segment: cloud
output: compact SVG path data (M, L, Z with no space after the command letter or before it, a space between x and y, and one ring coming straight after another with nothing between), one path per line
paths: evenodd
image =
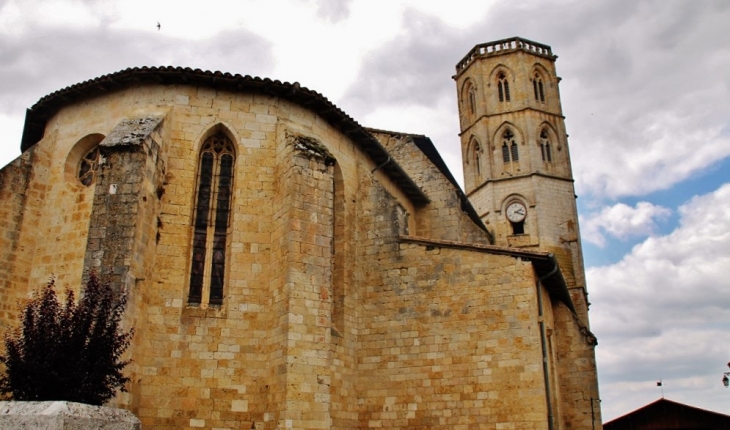
M456 30L448 27L438 18L408 8L404 13L402 33L395 39L370 53L363 59L359 75L343 98L343 103L353 106L357 110L364 110L371 106L417 105L431 107L435 102L444 97L454 97L453 110L456 110L455 91L449 78L454 72L459 53L454 47L460 36Z
M599 339L597 355L604 398L602 403L608 417L625 413L659 397L653 380L665 379L665 390L676 390L674 400L695 404L699 402L707 407L714 405L717 410L726 409L715 399L723 364L730 360L730 280L727 273L730 261L730 183L706 195L695 197L679 208L679 226L668 235L647 238L616 264L588 269L587 276L592 306L591 313L592 327Z
M13 119L22 125L22 114L42 97L61 88L109 73L136 66L180 66L247 74L268 76L274 65L270 43L245 30L228 30L219 33L214 37L197 40L187 40L168 36L155 30L146 32L114 28L110 26L76 29L63 26L35 27L29 29L4 33L0 29L0 114L6 123ZM19 154L19 134L16 141L4 141L0 155L3 164Z
M454 73L453 66L474 44L517 35L551 45L560 58L557 63L558 72L564 79L561 84L562 103L567 119L577 192L596 200L643 195L668 188L698 173L730 155L730 137L726 131L730 124L730 47L711 41L730 39L730 4L722 1L710 1L694 4L678 1L635 1L589 2L566 0L546 4L526 1L498 3L468 28L452 28L436 15L408 9L403 12L401 33L389 42L370 52L363 60L360 74L340 102L357 118L374 110L416 105L436 111L438 105L449 108L437 113L450 128L445 138L431 134L440 150L458 154L458 120L453 82L443 78ZM424 121L421 133L432 134L432 126ZM449 166L459 172L461 166Z
M604 247L606 243L605 234L624 240L631 237L647 236L653 234L657 227L656 220L666 219L671 213L670 209L647 202L640 202L633 207L620 203L604 208L599 211L580 217L581 231L583 239L600 247Z
M730 80L724 70L730 69L730 49L726 47L715 48L706 45L708 40L727 39L730 33L726 24L730 19L730 5L720 2L706 2L695 5L679 2L638 2L629 7L631 14L624 16L613 12L615 31L590 32L570 44L560 54L577 58L561 69L566 79L562 87L571 139L578 192L610 197L641 195L668 188L730 155L730 138L722 133L730 114ZM588 22L598 24L593 16Z
M321 18L327 19L334 23L341 21L349 17L352 0L319 0L319 8L316 14Z
M135 66L175 65L253 74L266 74L273 64L268 44L256 36L243 30L231 30L221 33L217 37L195 41L188 41L167 37L161 34L101 28L90 32L63 28L40 28L31 35L25 34L0 38L0 105L5 112L17 111L30 106L29 102L58 89L79 82L80 76L89 79L111 72Z

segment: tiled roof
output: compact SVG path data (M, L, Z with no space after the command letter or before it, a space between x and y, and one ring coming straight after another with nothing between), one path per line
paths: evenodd
M376 165L383 165L382 169L395 181L416 205L427 204L430 200L397 163L391 160L388 153L376 139L364 128L320 93L301 86L297 82L291 83L265 78L179 67L136 67L105 75L58 90L42 98L26 112L25 126L21 143L21 151L26 150L42 139L48 119L62 108L83 99L140 84L179 85L204 86L232 91L253 92L282 98L312 110L353 141L370 156Z

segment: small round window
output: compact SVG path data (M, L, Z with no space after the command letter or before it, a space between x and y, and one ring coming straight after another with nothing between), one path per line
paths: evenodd
M87 152L82 158L79 163L77 174L78 180L85 186L90 186L95 182L96 174L99 166L100 154L99 147L97 146Z

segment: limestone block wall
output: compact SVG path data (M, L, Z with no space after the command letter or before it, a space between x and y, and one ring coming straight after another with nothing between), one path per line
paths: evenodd
M333 205L332 282L331 287L332 293L331 338L330 346L332 361L330 400L330 414L332 421L332 428L352 428L357 426L357 405L349 399L354 397L356 386L356 362L357 334L356 327L358 322L356 308L358 294L353 283L353 276L357 263L353 251L355 243L356 232L352 225L354 206L346 201L345 184L341 167L336 162L333 166Z
M573 183L565 179L539 175L528 175L523 177L506 179L487 183L469 198L483 217L487 226L494 234L497 244L515 247L534 247L554 253L558 260L564 277L570 287L585 287L584 269L582 256ZM525 235L515 236L505 214L506 205L515 197L520 198L527 206L527 216L524 222ZM584 301L582 295L577 295L573 300Z
M365 427L468 429L473 427L543 429L548 428L539 334L536 321L537 313L531 264L508 257L488 255L483 253L409 243L405 241L377 254L378 263L383 269L367 278L363 309L363 323L359 366L362 404L361 423Z
M4 280L18 284L1 290L4 304L12 301L9 296L24 297L31 285L43 285L51 273L63 278L63 284L80 285L86 252L93 253L94 238L88 236L94 190L73 182L77 160L68 159L87 135L107 136L122 119L142 114L157 114L165 117L159 139L161 151L168 159L160 187L154 184L136 197L160 201L159 207L124 205L119 209L137 210L121 217L144 230L125 251L134 251L130 258L140 264L141 274L134 274L137 300L130 303L131 313L138 315L131 370L134 383L116 402L139 413L146 425L162 428L237 427L253 423L277 425L274 390L271 360L287 357L276 336L280 326L274 296L272 234L293 227L274 223L278 209L275 196L283 206L309 186L303 183L281 195L276 147L284 140L287 130L316 137L338 155L341 209L344 214L356 214L352 202L362 175L375 167L350 141L309 110L271 97L180 86L139 86L96 97L60 110L48 123L45 138L22 156L30 164L5 169L8 187L2 188L16 207L4 206L9 223L2 226L18 237L4 236L18 245L8 261L17 261ZM200 145L207 135L224 131L236 144L237 156L226 295L223 307L188 308L186 304L195 175ZM340 291L349 291L353 270L350 256L340 261ZM355 233L341 224L340 246L351 247ZM343 333L355 333L354 313L343 313ZM355 365L350 353L341 353L343 367ZM353 349L352 337L342 338L338 348ZM354 307L353 296L341 294L343 306ZM346 375L338 380L345 386L353 386ZM340 409L352 408L352 402L340 401ZM99 189L106 194L111 181ZM332 188L332 178L322 182ZM311 251L298 249L294 256ZM397 195L397 186L387 184ZM301 233L309 238L309 228ZM316 282L327 287L332 282Z
M272 392L268 408L273 417L265 424L267 428L331 428L330 409L331 361L332 264L333 208L333 158L320 147L309 146L308 142L294 137L286 139L286 145L281 145L279 159L292 158L279 164L279 179L280 209L277 213L284 228L277 235L276 245L281 276L272 283L274 306L280 313L274 331L277 335L274 343L272 368L277 389Z
M289 423L314 428L339 422L345 429L357 420L356 383L357 316L356 254L348 250L355 249L361 233L353 227L360 219L380 216L377 206L362 212L357 207L358 194L368 181L376 180L398 200L402 213L415 212L411 204L382 172L370 173L376 166L347 139L311 111L272 97L185 87L140 87L100 96L57 112L47 132L59 136L55 152L71 151L84 131L107 136L124 117L156 114L164 117L159 135L160 150L167 162L160 186L152 186L137 196L160 202L154 206L138 206L135 224L147 232L133 238L134 259L144 265L144 276L135 276L136 299L130 307L137 316L130 393L121 395L115 402L134 411L151 428L233 428L252 426L271 428ZM236 158L225 300L222 306L186 306L195 176L200 144L213 133L225 133L236 145ZM286 143L291 135L309 136L322 144L336 157L337 181L331 171L311 184L287 173L297 169L320 175L321 168L301 166ZM336 341L296 339L301 327L309 328L312 298L301 296L303 289L315 287L322 307L313 322L323 336L331 336L333 325L328 309L336 292L340 319ZM330 196L324 205L318 196L313 207L306 194L325 185ZM302 357L298 367L289 362L306 341L315 356ZM324 278L316 280L306 271L315 266L307 259L316 253ZM337 185L339 223L332 223L333 183ZM92 244L87 215L78 240ZM334 260L331 249L334 232L338 248L343 250ZM312 363L326 361L323 371L311 374ZM92 118L97 111L110 113L103 122ZM301 398L313 386L322 386L308 398ZM314 206L320 205L330 212L329 219ZM337 283L324 279L337 272ZM303 405L299 409L287 407L293 402ZM310 223L313 212L322 219ZM82 245L78 253L94 251ZM64 171L62 162L56 167L59 175ZM296 231L303 241L291 240ZM99 189L108 194L108 182ZM325 233L311 228L330 229ZM81 277L81 263L76 276Z
M595 354L596 338L592 335L584 321L569 311L566 307L559 305L554 305L555 331L552 339L558 361L556 365L560 392L562 427L566 429L584 428L600 428L601 422L600 406L596 400L600 398L598 388ZM592 408L595 414L591 415Z
M416 221L416 231L408 231L411 235L466 242L488 244L489 238L466 214L463 210L458 191L454 186L415 144L412 136L386 132L379 132L373 131L373 134L404 169L419 187L424 191L431 201L423 207L419 207L414 217Z
M109 284L116 292L128 294L128 301L124 324L125 330L134 327L138 334L145 334L148 311L147 297L149 286L147 282L155 273L155 252L159 231L160 189L163 185L165 170L164 154L159 153L163 128L159 124L162 118L135 118L120 123L109 136L98 145L102 160L93 187L94 195L92 209L88 219L89 229L83 266L85 281L91 269L96 272L101 282ZM134 338L126 356L133 359L125 371L132 374L141 374L140 363L144 361L140 350L143 337L139 335ZM139 386L133 383L130 391L119 396L118 403L134 409L140 401ZM140 123L152 130L140 138Z
M17 279L16 274L16 268L26 254L22 253L21 244L19 243L20 231L28 202L28 188L31 182L33 151L29 151L0 170L0 199L3 203L0 207L0 256L4 264L0 265L0 332L4 332L17 317L19 310L16 303L25 290L23 280L27 283L27 279ZM23 288L19 288L22 284Z
M97 96L61 109L47 124L46 137L27 154L33 166L16 166L8 177L26 187L25 195L7 194L13 204L27 209L11 221L20 224L17 247L13 277L23 294L51 271L62 272L72 284L81 280L84 264L100 260L111 280L126 284L133 293L128 323L136 327L132 356L130 393L119 396L114 403L134 411L146 428L166 429L435 427L544 428L546 417L533 271L528 262L467 247L430 246L402 239L407 233L484 244L487 238L462 211L451 183L406 139L386 142L433 202L416 208L398 187L360 148L311 110L276 97L180 85L139 85ZM201 144L219 132L234 143L233 192L227 245L224 299L222 305L188 305L196 177ZM152 115L163 119L143 148L109 150L97 187L86 188L73 181L73 154L81 153L88 136L108 136L123 119ZM119 205L107 207L95 201L108 198L112 184L117 185ZM110 232L126 240L113 241L119 248L100 245ZM568 393L580 394L579 381L562 383ZM576 346L576 361L586 355Z
M83 254L90 204L86 199L92 194L88 191L79 195L64 188L68 185L62 173L63 162L59 163L53 158L58 145L58 133L50 132L42 141L42 145L36 145L2 170L3 190L8 203L4 208L3 220L4 236L7 262L4 294L8 294L8 300L3 302L3 313L7 318L0 325L15 321L18 311L18 301L46 285L51 276L55 278L59 287L77 289L80 275L68 275L69 270L82 267Z
M535 281L530 263L509 257L492 255L464 247L459 249L413 243L399 237L392 220L398 216L396 202L375 184L361 204L382 207L381 215L360 227L369 232L368 240L361 240L358 252L363 261L359 281L361 292L358 362L358 383L359 428L449 428L464 429L476 426L495 429L504 427L543 429L548 427L535 294ZM366 270L376 266L380 270Z

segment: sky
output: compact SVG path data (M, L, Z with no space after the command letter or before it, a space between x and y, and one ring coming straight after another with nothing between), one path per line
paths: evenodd
M457 179L462 177L455 83L451 80L457 62L476 44L517 36L552 46L555 55L573 165L591 306L591 328L600 341L596 349L604 421L620 416L662 397L730 415L730 390L720 384L730 358L730 4L725 0L472 0L212 0L196 2L146 0L0 0L0 166L18 157L25 111L43 96L67 86L133 66L182 66L297 82L324 95L364 126L429 135Z

